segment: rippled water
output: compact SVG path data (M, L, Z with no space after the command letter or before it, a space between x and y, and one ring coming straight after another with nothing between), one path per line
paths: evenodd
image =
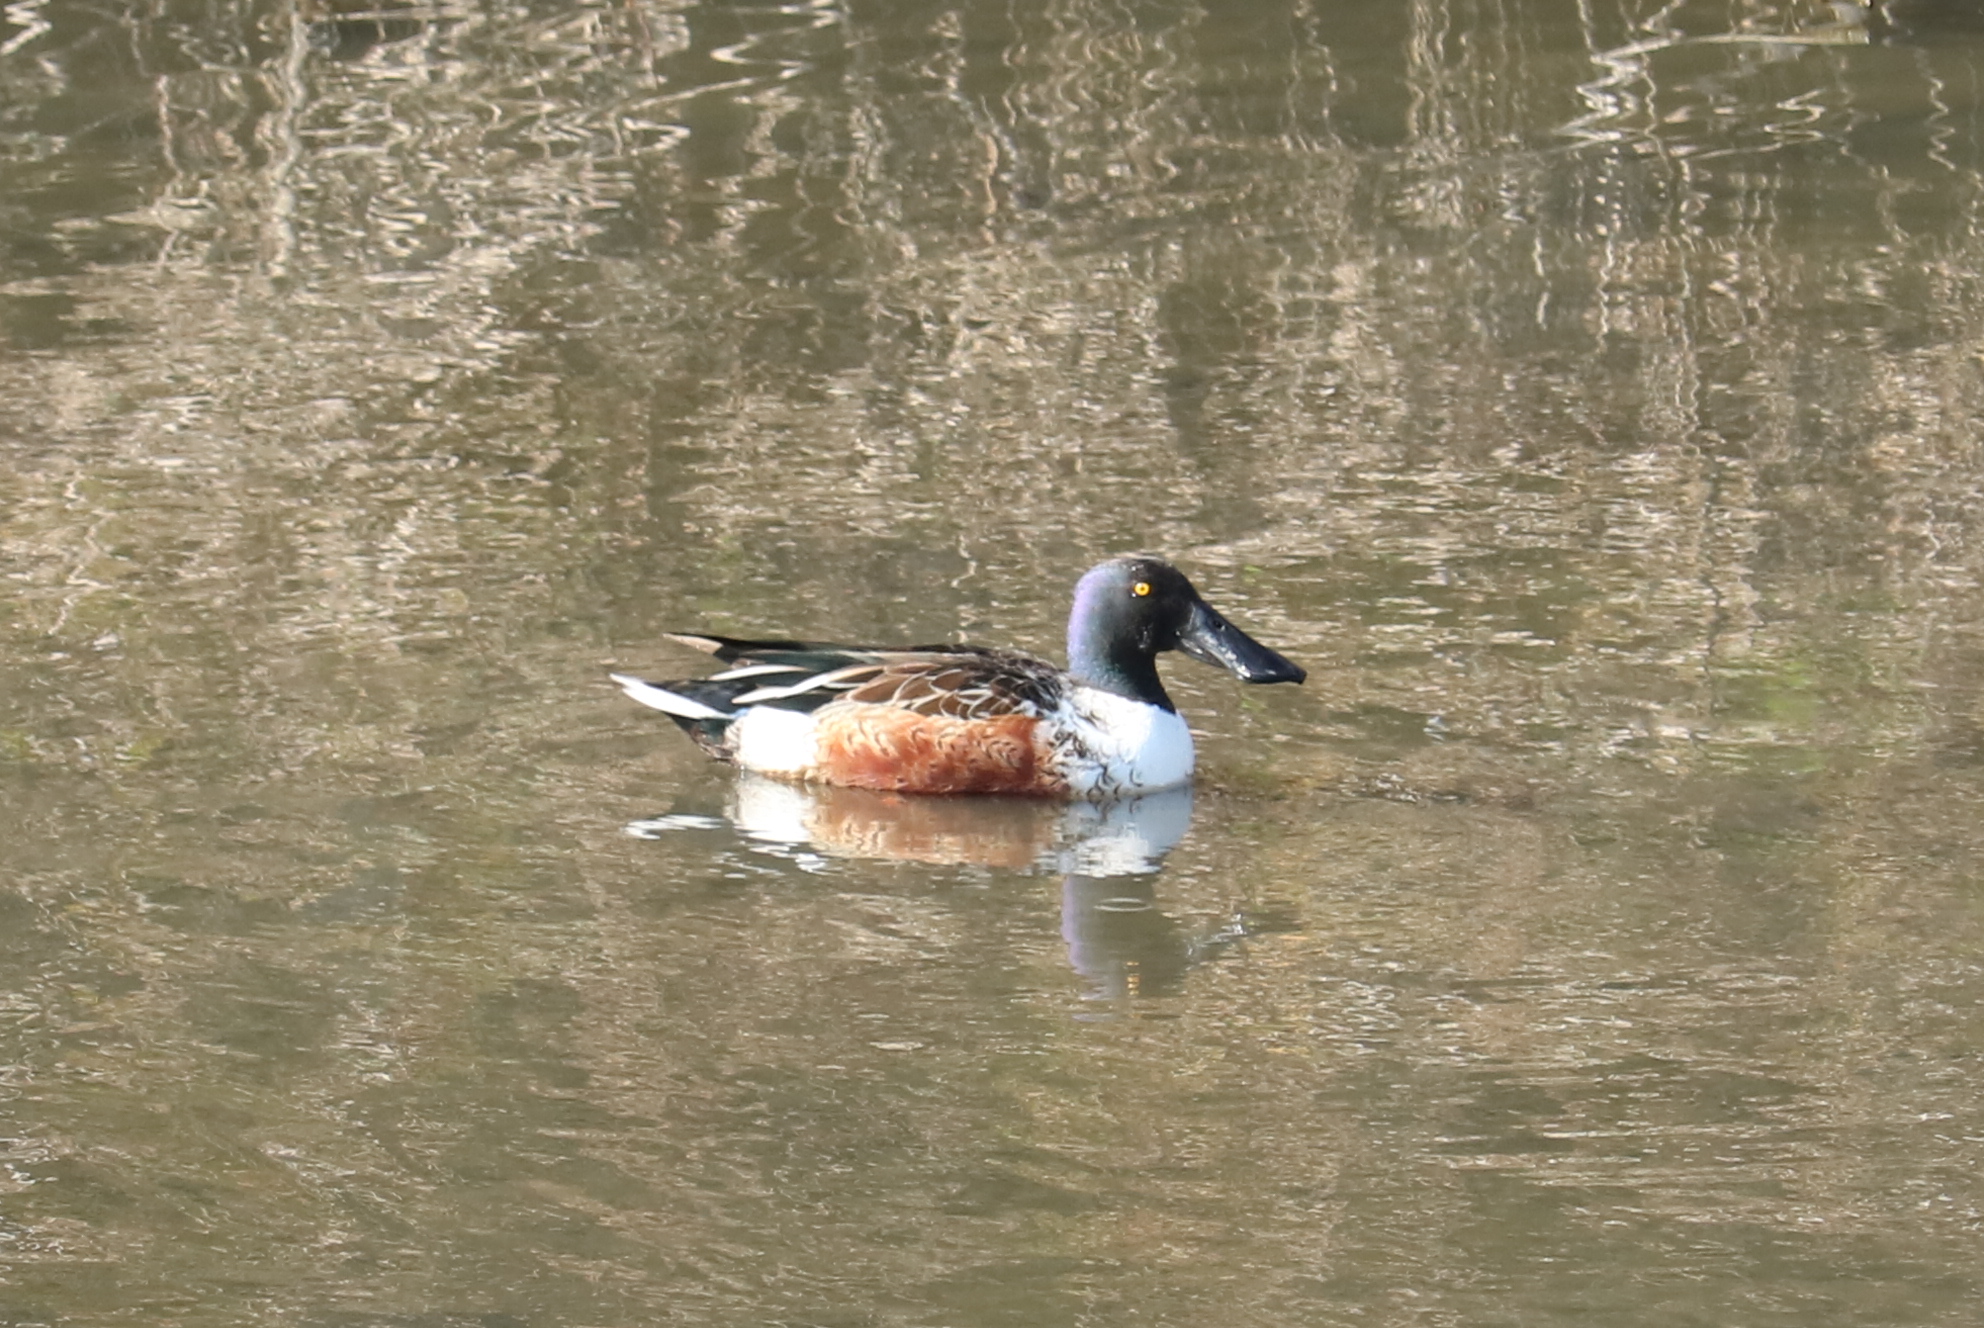
M1984 24L1958 3L987 5L336 5L21 2L0 26L0 808L0 1323L389 1326L660 1324L1973 1324L1984 1288L1984 464ZM1095 558L1134 547L1171 554L1236 621L1311 669L1307 687L1254 689L1180 659L1166 679L1201 735L1195 791L1107 810L802 791L736 778L604 680L695 668L666 629L1059 647L1069 586Z

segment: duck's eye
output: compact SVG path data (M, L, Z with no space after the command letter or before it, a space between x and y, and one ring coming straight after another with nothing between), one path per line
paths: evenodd
M1147 597L1151 592L1151 586L1148 582L1140 581L1133 585L1132 590L1133 595L1140 597Z

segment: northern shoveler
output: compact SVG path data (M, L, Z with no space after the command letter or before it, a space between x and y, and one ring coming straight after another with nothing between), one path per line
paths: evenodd
M734 666L705 679L651 683L626 675L611 675L630 697L667 714L710 754L761 773L855 787L921 794L998 793L1046 797L1104 799L1186 783L1195 762L1190 732L1158 679L1156 655L1176 648L1254 683L1304 681L1305 670L1240 631L1207 604L1183 573L1159 558L1114 558L1090 570L1077 584L1068 632L1068 670L1022 652L963 645L874 648L686 634L670 637Z

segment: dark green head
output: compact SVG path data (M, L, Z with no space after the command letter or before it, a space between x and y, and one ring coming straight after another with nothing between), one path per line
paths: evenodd
M1069 623L1070 672L1079 682L1170 710L1174 709L1157 676L1155 656L1176 648L1202 661L1224 667L1246 682L1303 682L1306 671L1239 630L1209 606L1183 574L1164 560L1144 555L1114 558L1090 570L1077 585Z

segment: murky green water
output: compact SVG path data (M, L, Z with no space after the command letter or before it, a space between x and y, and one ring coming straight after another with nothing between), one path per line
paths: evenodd
M1957 3L1618 4L577 4L327 11L258 0L22 1L0 20L0 1323L405 1328L631 1325L1973 1325L1984 1286L1984 25ZM1111 812L797 793L736 780L604 681L609 665L664 675L697 664L664 629L1009 643L1057 654L1069 586L1096 557L1135 547L1170 553L1233 618L1311 668L1306 688L1249 689L1182 659L1167 678L1203 736L1196 793Z

